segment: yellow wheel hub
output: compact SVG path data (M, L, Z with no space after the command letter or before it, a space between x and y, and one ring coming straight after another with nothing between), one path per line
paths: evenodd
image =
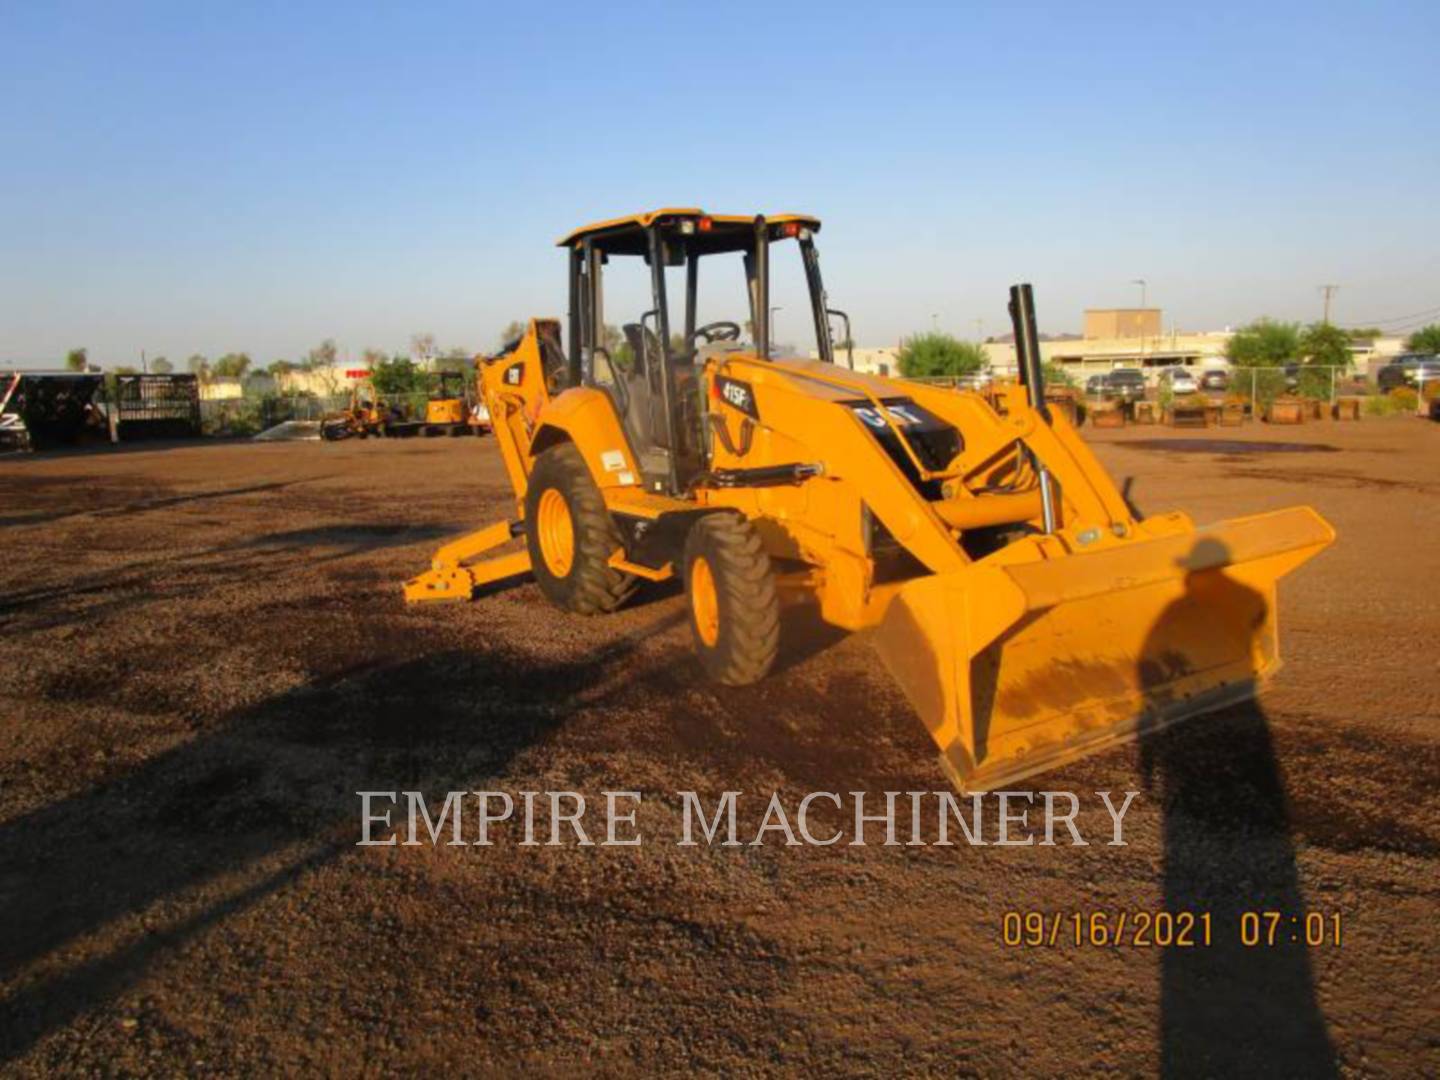
M699 556L692 564L690 570L690 598L695 624L701 640L708 647L713 647L718 640L720 619L718 597L713 573L705 558Z
M539 502L537 516L537 529L540 548L547 569L555 578L564 578L570 573L574 560L574 531L572 517L564 495L557 489L551 488L544 491Z

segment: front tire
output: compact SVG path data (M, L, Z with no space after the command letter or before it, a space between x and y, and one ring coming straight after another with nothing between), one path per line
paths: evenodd
M622 545L602 495L576 446L564 442L541 453L530 476L525 499L526 538L534 576L545 597L562 610L587 615L611 612L621 606L635 590L635 578L608 565L612 555Z
M684 554L685 579L694 647L709 677L723 684L738 686L756 683L768 673L777 655L779 636L779 604L770 560L754 527L742 517L729 513L714 513L701 518L689 531Z

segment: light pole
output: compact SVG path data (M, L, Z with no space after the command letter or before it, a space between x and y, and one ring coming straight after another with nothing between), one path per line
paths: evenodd
M783 306L772 306L770 309L769 319L770 319L769 331L769 336L772 346L775 340L775 332L776 322L775 313L783 309Z
M938 313L932 313L932 333L938 332Z
M1138 285L1140 289L1140 305L1141 309L1145 309L1147 305L1146 301L1147 297L1146 291L1147 285L1146 279L1133 279L1130 284Z

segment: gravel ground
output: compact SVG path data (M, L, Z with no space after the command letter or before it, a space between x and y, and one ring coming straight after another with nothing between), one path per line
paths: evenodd
M663 587L603 620L563 617L526 581L470 604L406 609L397 588L443 540L514 509L491 440L141 446L0 460L0 902L0 1060L14 1073L518 1071L918 1071L988 1075L1084 1073L1434 1074L1437 1070L1437 673L1440 426L1403 418L1207 433L1226 448L1158 428L1086 433L1142 511L1183 508L1200 521L1310 502L1338 528L1340 541L1281 586L1284 670L1263 700L1036 778L1038 788L1079 792L1084 846L798 846L681 846L681 791L738 792L740 836L753 836L773 791L793 806L806 791L935 791L945 788L927 736L866 645L790 616L780 671L752 689L707 686L690 656L680 597ZM360 790L485 790L641 791L639 847L525 846L512 823L494 827L494 845L360 847ZM1210 947L1006 945L1005 912L1156 912L1209 913L1215 930ZM1342 945L1245 947L1236 939L1242 911L1259 909L1341 918ZM1138 791L1119 848L1095 791ZM822 837L845 819L821 802L811 826ZM1334 448L1310 454L1269 442Z

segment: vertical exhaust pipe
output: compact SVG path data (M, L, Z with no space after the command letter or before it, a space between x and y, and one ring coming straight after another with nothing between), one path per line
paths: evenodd
M1021 384L1026 386L1031 406L1049 423L1050 417L1044 396L1043 371L1036 327L1032 286L1028 283L1011 286L1009 305Z
M1044 380L1035 318L1032 286L1028 283L1010 286L1009 312L1011 316L1020 380L1027 390L1031 407L1048 424L1051 419L1044 393ZM1048 470L1027 447L1033 465L1036 469L1041 491L1043 528L1046 534L1054 533L1056 525L1053 488Z

